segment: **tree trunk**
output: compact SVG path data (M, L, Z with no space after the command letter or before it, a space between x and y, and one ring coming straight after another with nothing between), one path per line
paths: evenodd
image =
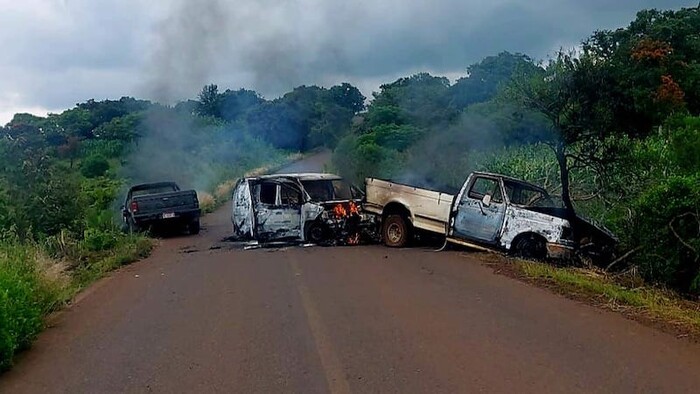
M555 153L559 166L562 191L562 201L566 210L566 217L571 226L575 242L574 247L578 250L578 235L579 233L576 224L576 215L572 200L571 201L570 186L570 176L566 154L565 144L562 141L556 144Z

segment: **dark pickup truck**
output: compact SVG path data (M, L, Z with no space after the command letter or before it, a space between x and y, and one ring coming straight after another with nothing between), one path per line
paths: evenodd
M157 226L171 228L175 226L187 229L190 234L198 234L200 230L200 210L197 196L194 190L181 191L178 185L172 182L161 182L136 185L129 189L122 210L125 230L135 232Z

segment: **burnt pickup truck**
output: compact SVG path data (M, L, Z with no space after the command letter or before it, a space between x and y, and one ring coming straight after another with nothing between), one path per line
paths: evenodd
M340 177L332 174L314 173L302 173L300 174L282 174L243 178L238 181L233 192L231 218L234 236L237 240L250 240L263 242L280 241L293 241L315 243L354 244L359 242L365 216L359 211L363 196L361 192L347 183Z
M200 210L197 195L194 190L182 191L175 182L160 182L135 185L128 190L122 209L123 223L125 230L135 232L157 226L171 228L176 227L188 230L189 234L198 234L200 230Z
M366 200L363 206L364 210L378 215L382 222L381 232L384 243L392 247L403 247L410 241L415 229L444 235L448 242L483 249L494 249L507 251L524 257L535 258L571 258L575 249L582 251L593 257L601 257L612 252L616 239L610 232L580 217L570 220L560 200L551 196L542 188L527 182L502 175L483 172L473 172L467 179L456 196L447 193L414 187L373 178L366 179Z

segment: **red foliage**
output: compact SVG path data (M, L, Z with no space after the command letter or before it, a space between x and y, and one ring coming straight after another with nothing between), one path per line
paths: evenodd
M638 61L645 60L661 61L667 57L673 52L673 48L668 43L656 40L646 39L642 39L634 48L631 55L633 59Z
M671 75L661 75L661 84L658 88L656 94L656 100L669 105L672 107L680 107L684 105L685 94L679 85L673 79Z

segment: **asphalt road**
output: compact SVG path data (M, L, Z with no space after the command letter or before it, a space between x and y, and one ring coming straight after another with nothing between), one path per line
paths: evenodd
M231 233L227 207L205 218L200 236L165 239L150 258L122 269L89 289L41 335L31 350L22 354L13 370L0 377L0 393L221 392L261 393L438 392L697 392L700 385L700 346L639 324L615 314L584 305L496 274L479 262L480 254L461 251L435 252L425 249L389 249L381 246L288 248L243 251L221 240ZM316 158L286 170L307 172L324 160Z

